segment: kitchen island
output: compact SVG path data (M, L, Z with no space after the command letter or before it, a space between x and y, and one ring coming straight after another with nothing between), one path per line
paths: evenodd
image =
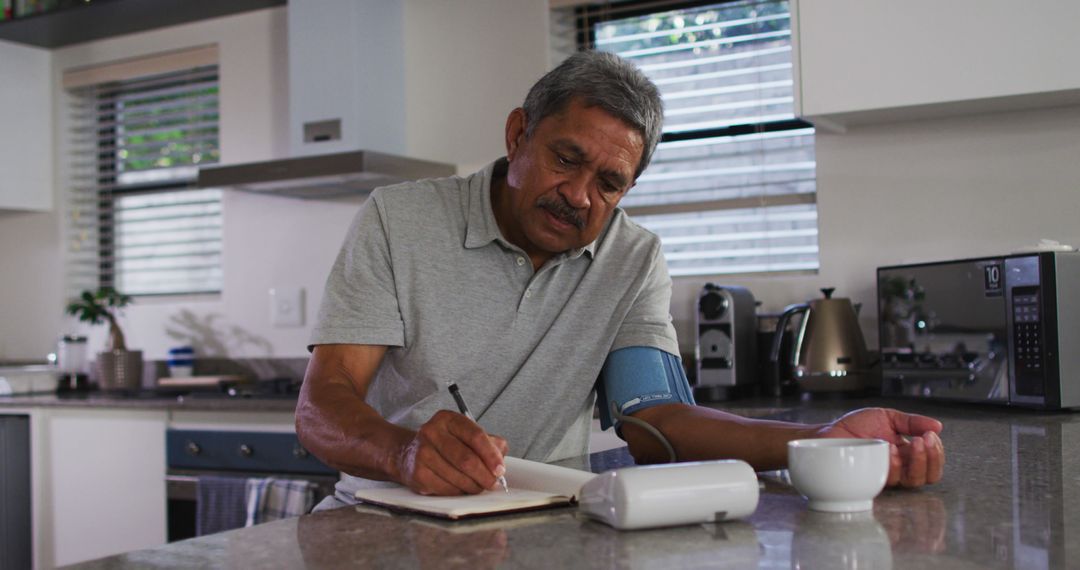
M587 519L570 508L452 523L370 507L348 507L142 550L84 563L79 568L212 567L336 568L340 567L465 568L679 568L690 567L747 568L1063 568L1080 566L1080 452L1080 416L967 405L946 406L903 400L800 402L757 401L733 403L749 411L753 406L779 408L776 419L817 422L835 418L845 410L864 405L884 405L935 416L943 421L947 460L943 482L920 490L887 489L876 499L873 512L843 515L811 512L786 481L786 471L760 473L762 490L757 511L747 520L652 530L621 532ZM565 462L599 471L628 462L623 449Z

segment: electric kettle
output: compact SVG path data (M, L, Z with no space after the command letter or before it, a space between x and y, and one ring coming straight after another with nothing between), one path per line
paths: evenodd
M828 392L861 391L868 383L871 365L864 338L858 323L856 310L848 298L832 298L833 288L823 288L824 298L788 306L778 320L770 357L779 370L781 339L790 319L797 314L803 314L793 345L791 363L795 381L804 392Z

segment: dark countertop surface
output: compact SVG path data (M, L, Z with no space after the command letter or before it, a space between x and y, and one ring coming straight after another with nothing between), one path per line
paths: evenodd
M744 411L784 409L775 418L808 422L828 421L857 406L881 404L935 416L946 424L942 435L948 454L943 482L920 490L886 490L876 499L873 512L843 515L808 512L805 501L785 481L785 471L761 474L762 492L757 510L748 520L652 530L621 532L583 517L571 508L453 523L366 507L348 507L132 552L82 564L80 568L188 567L215 568L251 567L302 568L376 567L381 568L842 568L933 568L937 570L972 568L1080 568L1080 422L1080 415L1039 412L970 405L947 406L906 400L845 400L805 402L747 401L718 406ZM592 471L625 464L629 456L621 449L592 455Z
M54 393L5 396L0 396L0 414L6 408L49 407L84 408L112 408L154 410L198 410L221 411L294 411L296 406L296 395L287 395L271 397L226 397L222 394L212 392L181 395L145 394L131 396L117 395L99 391L91 391L60 396Z

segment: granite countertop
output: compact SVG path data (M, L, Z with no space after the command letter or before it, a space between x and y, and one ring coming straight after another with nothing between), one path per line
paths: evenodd
M93 391L60 396L54 393L5 396L0 396L0 413L6 408L59 407L76 408L112 408L158 410L257 411L295 411L297 399L295 395L269 398L265 397L225 397L214 394L204 395L179 395L173 396L156 394L135 396L112 395L105 392Z
M569 508L453 523L366 507L348 507L199 538L85 563L81 568L202 567L338 568L347 566L425 568L683 568L935 568L939 570L970 568L1055 568L1080 566L1080 455L1074 451L1080 441L1080 416L964 405L948 406L903 400L829 401L825 402L741 402L739 408L780 408L779 419L813 422L829 420L856 406L882 404L935 416L946 424L942 435L948 454L944 480L921 490L886 490L877 498L872 512L844 515L812 513L781 472L761 473L762 491L757 511L747 520L652 530L621 532L588 519ZM591 456L592 470L599 471L628 461L624 448Z
M45 384L34 387L39 392L0 396L0 414L6 408L58 407L63 408L108 408L164 410L225 411L295 411L297 395L293 392L304 376L308 361L308 357L282 358L240 358L202 357L197 361L196 372L203 376L237 376L252 382L236 385L243 395L239 397L226 397L222 391L207 389L192 389L182 393L180 388L149 388L133 393L112 393L99 390L58 394L52 390L56 385L55 377L48 386L49 392L40 391ZM32 373L57 374L55 365L26 361L0 361L0 372L27 374ZM165 378L168 374L165 360L144 361L144 378Z

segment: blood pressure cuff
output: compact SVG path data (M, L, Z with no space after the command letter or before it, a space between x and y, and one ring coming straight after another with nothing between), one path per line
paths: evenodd
M619 349L609 354L601 371L596 387L602 430L614 425L618 433L621 424L612 416L611 407L614 401L620 415L630 415L638 411L657 405L680 402L690 404L696 404L684 370L678 357L656 348L639 346Z

